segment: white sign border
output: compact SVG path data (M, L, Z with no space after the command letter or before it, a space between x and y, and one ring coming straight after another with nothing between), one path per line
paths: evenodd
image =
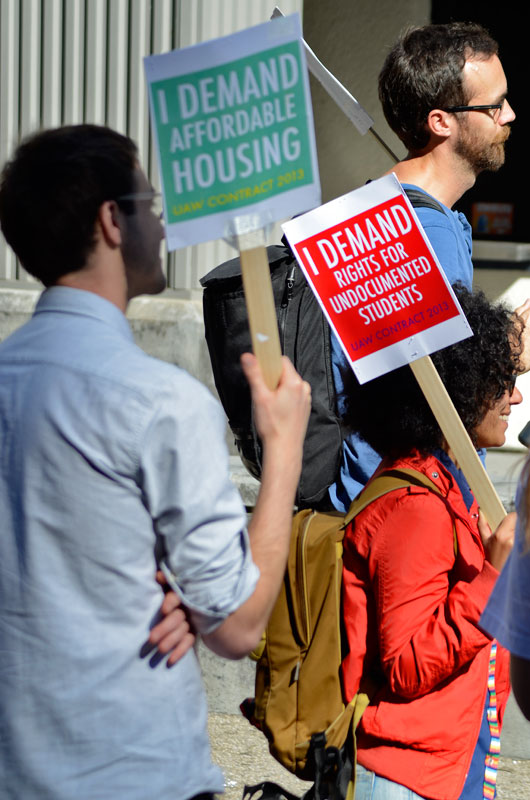
M310 157L313 179L311 184L274 194L263 200L236 209L216 212L193 219L165 224L167 248L169 252L181 248L221 238L235 245L232 226L235 218L250 215L259 217L261 227L265 228L272 223L319 206L321 202L321 191L311 95L299 13L274 19L223 37L165 53L147 56L143 59L146 79L152 129L164 205L164 218L168 219L165 197L162 167L157 128L155 124L154 100L151 83L223 65L234 60L252 56L259 52L297 41L302 65L302 79L307 111L307 126L309 135ZM259 175L254 180L259 183Z
M397 368L403 366L473 335L466 318L460 315L434 325L418 334L385 347L378 351L362 358L353 361L347 352L343 350L360 384L365 383ZM440 338L445 342L440 346Z
M432 246L414 210L395 173L391 173L350 192L282 225L283 229L295 255L297 243L346 221L357 214L364 213L371 207L398 197L405 199L410 210L459 312L458 316L433 325L426 330L386 346L371 354L354 360L342 342L328 311L318 294L314 289L311 276L303 263L297 258L298 263L315 295L327 320L360 384L364 383L473 335L468 322ZM381 189L387 190L387 195L382 198Z

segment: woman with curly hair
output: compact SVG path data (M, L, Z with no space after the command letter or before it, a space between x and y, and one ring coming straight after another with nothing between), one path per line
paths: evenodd
M391 491L366 507L346 530L344 543L343 608L349 651L342 666L346 697L349 701L367 679L377 687L357 731L357 771L356 800L418 797L439 800L494 798L499 729L509 689L507 653L479 627L479 619L512 544L516 515L509 515L493 534L479 512L478 506L408 365L360 386L352 372L344 378L347 409L344 422L370 444L384 459L375 474L390 470L414 469L429 483ZM522 401L514 379L520 372L522 322L501 306L490 305L483 294L456 287L456 293L475 335L433 355L433 360L476 449L503 445L511 406Z

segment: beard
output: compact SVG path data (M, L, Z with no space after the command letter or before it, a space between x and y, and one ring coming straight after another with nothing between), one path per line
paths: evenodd
M472 131L469 125L464 121L460 126L460 134L454 150L469 166L476 175L484 171L497 171L505 162L505 152L504 145L510 134L509 126L504 126L498 136L492 141L488 141L476 131Z

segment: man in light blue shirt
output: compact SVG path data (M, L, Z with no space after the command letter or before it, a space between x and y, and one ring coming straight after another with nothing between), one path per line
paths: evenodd
M262 490L247 534L245 509L228 477L223 414L207 390L182 370L147 356L134 343L124 313L129 299L141 293L157 293L166 286L158 251L164 230L152 207L156 195L138 165L135 144L107 128L83 125L42 132L24 142L4 169L0 184L0 222L4 235L26 269L46 285L32 319L0 345L0 611L0 797L29 800L186 799L223 790L222 775L211 762L206 729L206 702L195 652L190 648L171 669L167 669L168 634L175 621L150 636L164 596L155 574L162 567L172 587L166 612L183 602L207 645L224 657L239 658L257 644L280 586L286 561L293 504L310 401L308 387L285 360L278 390L268 391L253 355L242 359L250 383L265 454Z

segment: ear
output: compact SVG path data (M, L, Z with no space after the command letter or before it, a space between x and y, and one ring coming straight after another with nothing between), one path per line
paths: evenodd
M430 133L439 138L447 138L452 134L454 126L454 116L440 109L434 109L429 112L427 120L427 127Z
M106 201L99 207L96 224L99 226L101 233L109 246L116 247L121 246L123 238L121 229L122 223L119 207L115 201Z

